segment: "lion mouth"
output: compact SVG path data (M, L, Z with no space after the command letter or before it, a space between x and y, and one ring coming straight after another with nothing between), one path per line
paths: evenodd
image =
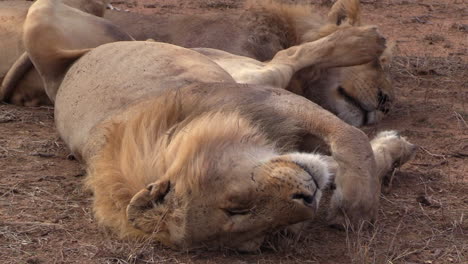
M378 97L378 109L384 113L384 114L388 114L390 110L390 98L389 96L385 94L380 91L379 90Z
M376 111L374 109L370 110L358 100L352 96L348 93L346 91L342 86L338 86L338 91L339 95L343 97L345 101L354 106L361 111L362 115L362 124L365 125L369 124L369 115L373 113L372 112Z

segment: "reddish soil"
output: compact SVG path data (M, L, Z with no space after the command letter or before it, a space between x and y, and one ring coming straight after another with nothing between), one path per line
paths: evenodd
M378 221L373 229L344 232L328 228L324 216L327 206L322 206L322 213L299 238L290 239L276 235L256 254L241 254L230 251L207 252L202 250L193 252L177 252L157 244L121 241L97 227L91 212L92 195L81 188L85 172L76 161L67 159L67 150L55 131L53 121L53 108L27 108L0 104L0 260L4 263L268 263L468 263L468 67L468 6L464 0L387 0L381 1L363 0L363 15L366 22L378 25L382 33L398 44L391 68L398 100L392 112L381 124L363 129L370 134L386 129L396 129L421 147L414 159L395 172L392 183L384 189ZM227 12L231 9L241 8L243 1L225 0L195 0L191 1L173 0L127 0L113 5L133 12L162 13ZM331 0L303 1L288 2L315 2L320 12L325 12Z

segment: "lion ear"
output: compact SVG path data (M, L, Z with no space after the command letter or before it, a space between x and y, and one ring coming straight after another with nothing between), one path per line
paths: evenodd
M337 0L331 8L328 14L328 19L329 23L338 25L342 24L346 20L350 24L354 26L360 26L360 0Z
M126 212L128 221L137 229L142 229L142 227L139 223L139 219L143 217L145 212L158 206L164 205L166 195L170 192L170 181L158 181L148 185L147 187L143 189L133 196L130 202L127 207Z

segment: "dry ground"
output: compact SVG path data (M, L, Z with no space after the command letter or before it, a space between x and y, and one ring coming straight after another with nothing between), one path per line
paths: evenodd
M139 244L119 240L96 226L91 213L91 194L81 189L84 172L77 162L67 159L67 151L54 129L52 108L22 108L0 103L0 262L6 263L210 263L468 263L468 113L468 5L466 0L423 1L407 0L362 0L365 21L379 25L383 33L398 44L391 68L399 100L391 114L381 124L364 129L370 134L383 129L396 129L421 147L414 160L395 172L393 179L382 195L380 217L373 230L343 232L327 228L323 216L326 206L322 207L322 214L300 237L293 240L275 236L256 254L240 254L226 250L219 252L176 252L156 244ZM168 14L186 12L228 12L241 7L243 1L225 0L195 0L191 1L173 0L116 1L115 6L137 12ZM323 13L330 0L288 2L314 2Z

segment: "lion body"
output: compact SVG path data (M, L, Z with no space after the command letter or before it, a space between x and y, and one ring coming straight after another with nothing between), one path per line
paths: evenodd
M261 245L264 235L272 226L266 223L249 227L248 223L239 224L231 223L228 229L220 229L219 224L226 222L225 217L216 213L223 202L223 193L247 191L249 202L255 201L257 208L269 208L255 213L263 219L271 217L283 226L300 222L305 216L284 219L284 208L278 216L274 214L284 201L269 195L274 207L259 198L263 195L261 186L253 187L261 179L242 170L266 160L274 160L268 167L269 175L277 175L272 171L287 171L296 175L302 175L301 166L289 164L307 164L317 177L319 186L325 186L329 168L336 177L337 186L352 186L357 191L359 187L337 176L354 167L350 162L344 172L342 162L356 154L339 149L349 145L354 151L359 148L361 153L354 162L360 167L370 161L363 157L371 155L368 141L333 115L319 108L309 101L282 89L236 83L229 74L208 58L194 51L168 44L152 42L120 42L103 45L86 54L71 66L62 83L56 98L55 116L57 128L61 136L76 156L85 162L88 168L87 186L94 192L94 211L99 223L114 230L123 237L154 239L172 247L189 248L202 244L208 247L226 246L249 251L257 249ZM303 137L309 133L329 140L335 159L290 152L304 144ZM377 153L379 175L389 170L388 164L408 153L408 143L386 150L385 141L379 138L374 146ZM148 200L158 199L164 192L166 201L176 200L178 205L167 208L157 204L147 207ZM283 176L292 187L305 188L308 183ZM320 112L311 129L303 125ZM200 202L186 212L187 199ZM280 188L281 193L290 198L289 189ZM230 233L240 229L250 231L237 235ZM388 158L386 152L399 153ZM197 226L196 231L191 230L185 226ZM400 142L394 135L390 140ZM215 237L206 235L216 233Z
M203 178L209 178L215 171L236 170L258 159L264 160L294 149L304 132L296 119L290 119L276 110L269 101L276 97L288 100L291 95L286 91L269 87L236 84L230 75L206 57L196 52L168 44L149 42L120 42L101 46L85 55L70 68L56 97L55 112L56 125L60 135L76 156L87 164L89 172L87 184L93 191L95 196L94 207L96 216L101 224L112 228L123 236L150 237L148 231L154 223L141 218L141 212L133 223L129 222L131 211L126 210L140 191L153 182L170 181L176 193L189 190L192 194L200 192L206 202L219 198L210 197L211 193L201 190L212 189L205 184L228 184L227 172L215 180L203 181L202 189L196 190ZM160 229L170 229L169 234L162 232L155 238L168 245L185 248L197 245L196 240L218 228L213 218L207 223L204 216L197 215L191 217L180 215L177 221L171 215ZM226 242L223 237L215 239L217 245L229 245L238 239L253 239L253 244L234 246L244 250L259 247L255 237L262 233L260 228L243 238L232 236ZM186 224L189 220L200 229L201 234L189 234L175 227L174 221ZM225 166L223 160L241 158L244 148L248 149L249 163ZM207 165L214 159L213 154L219 158L215 170L204 171L214 165ZM331 113L327 116L340 123ZM301 101L309 102L301 97L293 96ZM146 152L154 152L157 159ZM192 241L183 238L192 236ZM301 167L294 167L295 172Z
M271 60L278 51L309 41L316 40L337 30L338 26L332 23L326 18L319 15L309 6L279 4L273 1L258 1L246 6L243 10L213 14L195 15L181 15L173 14L169 16L157 15L142 15L131 13L107 11L105 17L138 40L152 39L188 48L196 48L200 47L218 49L237 55L255 59L259 61ZM378 63L374 62L363 65L336 69L306 69L296 74L287 89L295 93L303 96L319 104L326 109L331 111L347 122L357 126L376 122L381 119L388 110L393 97L392 85ZM29 83L23 81L18 87L18 92L14 95L13 102L36 104L41 87L35 82L37 89L31 89ZM343 1L349 3L348 12L353 21L358 22L359 11L356 7L354 1ZM34 98L32 102L26 98ZM331 14L336 13L332 8ZM44 102L42 97L39 102Z
M145 46L139 42L141 50L132 49L135 59L126 58L127 64L118 63L131 52L117 52L113 49L100 49L100 56L106 57L106 61L101 65L92 67L102 70L87 73L96 76L79 82L72 81L73 88L68 82L71 77L65 80L63 86L70 87L67 91L59 91L61 99L56 104L56 114L57 128L73 152L78 157L89 157L88 151L82 150L90 136L90 131L102 121L108 119L115 112L144 99L150 93L160 94L169 87L176 89L190 83L209 82L233 82L232 77L223 70L216 67L216 64L200 54L186 49L178 49L174 46L164 45L148 42ZM175 58L171 59L166 56L160 56L155 47L160 47L162 54L164 48L173 47ZM98 96L92 91L105 79L106 87L101 89ZM136 76L141 75L141 69L145 69L146 74L135 82ZM104 64L115 65L115 67L104 67ZM180 72L174 77L170 77L173 72ZM149 59L141 60L147 53ZM161 69L158 65L167 65ZM186 70L193 66L191 72ZM71 113L82 113L76 116ZM108 102L103 105L102 100ZM188 53L191 59L186 58ZM130 67L129 63L136 65ZM73 72L68 75L73 77ZM122 72L128 73L122 76ZM90 66L81 66L85 68Z
M330 164L324 155L292 152L305 143L306 136L315 136L327 144L332 155L336 187L331 200L330 224L345 224L345 216L356 224L376 217L380 192L380 176L369 140L365 134L309 100L283 89L259 84L275 80L290 80L295 72L306 67L321 69L362 64L377 58L385 49L384 40L374 27L345 27L321 39L278 51L270 62L262 64L250 74L252 82L248 84L237 83L235 74L227 72L220 62L193 50L168 44L150 41L121 41L105 44L93 42L93 33L115 27L54 0L39 0L29 9L24 28L24 40L26 51L45 82L48 95L55 101L55 123L59 134L75 156L86 164L88 170L87 185L94 193L94 209L98 222L124 236L156 240L173 247L185 249L202 246L232 248L249 251L257 250L268 233L313 218L319 203L322 189L328 184ZM390 160L401 157L397 151L390 151ZM98 31L86 31L87 26L96 27ZM117 31L109 36L118 38L121 34ZM85 45L98 46L92 49Z
M261 62L271 60L277 52L303 43L317 40L334 32L340 28L336 23L346 23L342 19L347 18L346 22L355 25L360 25L359 1L352 0L338 1L332 8L327 17L321 16L311 6L284 4L274 1L265 0L263 1L248 1L243 10L219 13L197 15L149 15L123 14L108 12L105 17L140 40L151 39L188 48L209 48L225 51L235 55L252 58ZM379 59L366 64L340 68L319 69L313 68L305 69L297 73L286 89L307 98L334 113L347 122L356 126L377 123L388 112L394 97L393 87L388 75L381 66L388 64L391 57L389 48ZM131 23L136 20L140 23Z

